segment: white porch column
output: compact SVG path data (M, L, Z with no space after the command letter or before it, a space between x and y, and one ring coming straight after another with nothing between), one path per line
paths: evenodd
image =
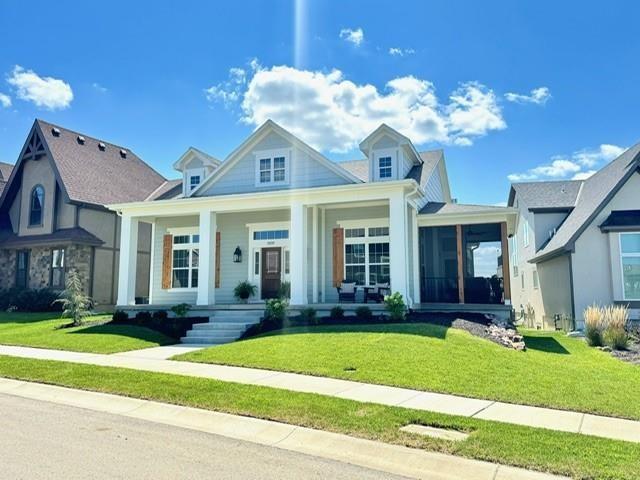
M413 284L413 303L421 303L420 272L419 242L419 229L417 216L418 212L417 208L411 208L412 230L412 262Z
M215 212L205 210L200 212L199 221L199 233L200 237L199 250L199 255L197 299L197 305L211 305L215 303L215 274L216 242L217 220Z
M138 243L138 219L129 215L122 215L121 220L120 249L119 258L118 291L117 300L117 304L121 306L135 304L136 275Z
M290 237L290 267L291 298L290 300L292 305L303 305L307 303L307 287L306 266L307 262L306 253L306 208L302 203L296 202L291 204Z
M392 293L397 292L402 294L407 303L409 300L409 294L407 282L408 257L407 250L407 227L406 202L403 192L392 195L389 199L389 224L390 246L390 280Z
M318 206L312 206L312 236L313 234L312 243L312 303L318 303L319 285L319 259L318 236L318 223L319 219L318 214Z

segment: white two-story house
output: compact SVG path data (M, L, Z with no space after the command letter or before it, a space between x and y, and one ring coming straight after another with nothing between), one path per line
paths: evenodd
M153 225L149 304L139 308L154 309L187 302L195 309L221 309L238 302L232 291L240 281L249 281L257 287L257 295L249 301L259 303L278 294L283 282L289 282L291 306L327 307L346 300L337 293L342 284L355 284L354 303L363 303L369 290L388 285L389 291L400 292L410 306L493 306L507 312L510 308L507 239L515 227L516 210L511 208L460 204L452 202L443 151L418 152L410 139L383 124L359 144L363 159L335 163L272 121L267 121L222 161L191 148L173 166L183 174L183 182L168 199L151 197L145 201L110 205L122 218L118 304L121 308L134 309L136 260L135 247L141 221Z

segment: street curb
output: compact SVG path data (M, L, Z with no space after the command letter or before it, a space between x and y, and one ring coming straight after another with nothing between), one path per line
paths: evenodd
M189 407L180 406L110 394L80 390L44 384L0 378L0 393L134 418L218 435L359 466L371 469L418 479L441 480L557 480L567 478L439 453L431 452L302 427L277 422L234 415Z

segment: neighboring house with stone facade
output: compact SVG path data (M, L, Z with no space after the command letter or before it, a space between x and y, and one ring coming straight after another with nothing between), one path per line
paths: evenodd
M81 134L37 119L28 135L14 168L0 163L0 288L64 288L66 273L73 269L80 273L87 293L102 307L114 305L117 293L118 261L120 246L120 217L103 206L110 203L141 201L175 188L175 183L167 181L129 149ZM137 246L136 295L142 302L148 296L151 228L151 224L141 222Z
M565 317L575 320L576 327L581 327L584 308L594 303L603 305L614 304L628 305L632 319L640 319L640 144L636 144L588 179L582 180L513 183L507 204L520 210L516 233L511 240L511 280L513 305L516 310L528 309L536 326L553 328L555 322Z

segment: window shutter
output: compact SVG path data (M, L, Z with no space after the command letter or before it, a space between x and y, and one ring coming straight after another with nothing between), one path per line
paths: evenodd
M173 236L169 234L163 236L163 252L162 275L162 289L167 289L171 288L172 264L172 256L173 240Z
M220 232L218 231L216 232L215 247L215 288L220 288Z
M344 266L344 229L340 228L333 228L333 287L339 287L344 279L343 280Z

